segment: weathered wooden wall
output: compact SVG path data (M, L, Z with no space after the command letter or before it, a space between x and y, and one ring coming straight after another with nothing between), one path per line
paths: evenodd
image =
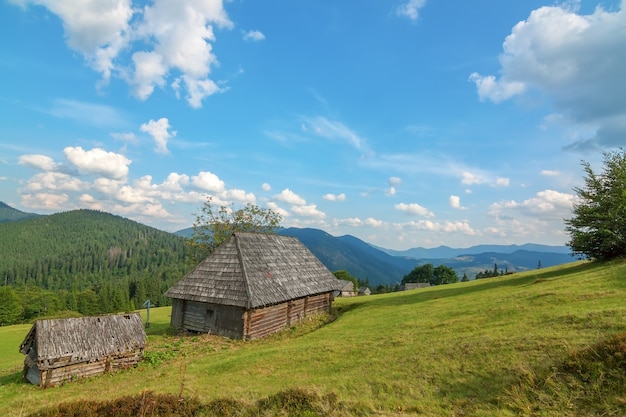
M261 308L248 311L245 316L244 325L245 334L244 338L248 340L260 338L279 331L300 321L307 316L328 312L332 302L332 293L326 293L306 297L271 306Z
M61 384L65 381L99 375L103 373L116 370L129 368L137 365L143 359L143 349L140 349L112 356L104 357L98 360L90 362L86 361L77 362L75 358L71 355L52 361L45 361L38 363L34 361L27 355L25 362L24 376L29 382L42 387L49 387Z
M328 312L332 302L332 292L305 297L274 305L246 311L239 307L175 299L173 301L171 324L174 328L205 333L210 333L233 338L257 339L279 331L299 322L306 316Z

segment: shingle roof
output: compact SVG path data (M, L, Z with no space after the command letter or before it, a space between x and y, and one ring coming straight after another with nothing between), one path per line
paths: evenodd
M39 361L53 360L63 357L71 356L73 361L91 361L114 354L128 352L145 346L146 336L141 317L138 312L127 314L59 319L47 319L37 320L20 346L20 351L26 355L31 346L36 346Z
M275 304L310 295L333 291L341 288L339 281L296 237L256 233L236 233L214 251L195 268L165 293L167 297L210 303L231 305L247 308L255 308Z

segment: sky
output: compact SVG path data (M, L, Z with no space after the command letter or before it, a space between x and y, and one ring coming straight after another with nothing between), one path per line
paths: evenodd
M82 208L102 210L171 232L190 227L204 202L240 208L249 202L283 215L282 226L319 228L335 236L350 234L377 246L396 250L444 245L459 248L480 244L567 244L565 222L578 198L574 189L583 185L582 160L601 170L603 155L626 144L626 1L419 0L339 2L330 0L150 0L1 0L0 11L0 200L22 211L46 214Z

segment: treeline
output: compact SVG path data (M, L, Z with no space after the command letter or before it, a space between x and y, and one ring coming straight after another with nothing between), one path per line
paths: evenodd
M10 324L22 322L68 310L87 315L131 310L141 307L146 299L150 299L153 305L166 305L170 301L161 294L190 269L185 262L187 249L182 238L111 214L89 210L77 210L38 218L0 224L0 289L0 324Z

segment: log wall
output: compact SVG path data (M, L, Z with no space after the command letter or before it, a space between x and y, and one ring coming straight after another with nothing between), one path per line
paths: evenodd
M332 293L325 293L306 297L275 305L252 310L246 312L244 327L245 331L244 338L247 340L257 339L279 331L300 321L307 316L328 312L332 302Z
M103 373L136 366L143 359L143 349L138 349L126 353L102 358L91 362L77 362L72 356L68 356L51 361L42 361L38 363L34 362L27 357L25 360L24 376L33 384L43 387L49 387L61 384L66 381L99 375Z

